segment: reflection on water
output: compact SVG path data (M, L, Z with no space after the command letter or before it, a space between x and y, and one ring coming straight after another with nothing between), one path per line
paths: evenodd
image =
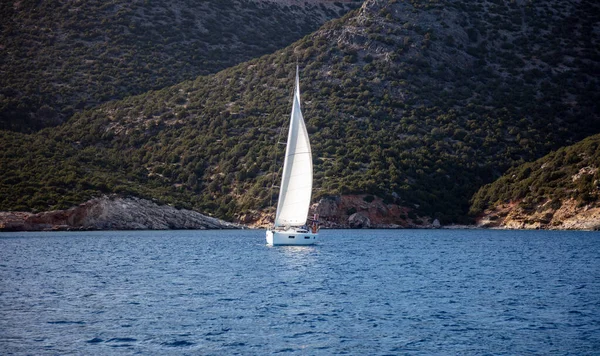
M289 268L305 269L315 265L318 258L318 247L314 245L310 246L274 246L275 254L277 256L282 260L280 261Z
M304 258L308 256L314 255L318 251L315 245L309 246L277 246L273 247L281 250L285 256L293 258Z

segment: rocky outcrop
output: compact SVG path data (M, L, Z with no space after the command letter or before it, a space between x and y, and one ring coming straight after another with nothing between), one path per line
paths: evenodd
M273 219L275 215L275 209L271 208L262 211L254 210L249 211L241 215L236 218L236 222L254 228L267 228L272 227L273 223Z
M371 226L371 222L369 218L362 213L354 213L348 217L348 223L350 228L370 228Z
M341 196L330 196L322 198L310 207L309 216L312 217L314 213L319 215L319 223L322 228L342 229L357 228L395 229L400 228L436 228L442 225L436 225L427 217L419 217L408 208L392 203L386 203L379 197L368 195L343 195ZM275 213L274 208L263 211L252 211L238 217L237 222L256 228L266 228L272 226Z
M179 229L232 229L239 228L243 226L230 223L189 210L176 208L166 205L159 205L146 199L111 197L104 197L93 199L76 207L66 210L51 211L34 214L25 212L0 212L0 231L30 231L53 230L143 230L147 229L154 230Z
M487 228L524 229L574 230L600 230L600 206L595 204L582 205L572 199L564 201L558 206L547 201L537 206L529 206L523 205L518 202L513 202L501 205L493 209L487 210L477 220L477 226Z
M344 195L340 196L331 196L323 198L311 207L311 214L315 213L319 215L320 224L326 228L430 228L434 227L431 221L428 217L419 217L411 212L412 209L392 203L386 203L379 197L368 195Z

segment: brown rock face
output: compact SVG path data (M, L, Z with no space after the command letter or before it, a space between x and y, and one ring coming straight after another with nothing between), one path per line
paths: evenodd
M478 227L495 228L518 229L540 229L563 230L600 230L600 207L592 204L583 206L574 200L571 199L561 202L560 208L552 207L549 201L534 207L523 207L517 202L502 205L491 210L487 210L484 215L478 218L477 223Z
M324 228L338 228L342 229L351 228L430 228L434 227L429 218L425 217L413 219L407 216L412 209L394 204L387 204L380 198L368 195L327 196L311 206L309 212L309 218L318 213L320 226ZM255 228L266 228L272 226L275 210L268 211L256 211L239 216L237 221Z
M76 207L66 210L44 212L36 214L21 212L0 212L0 231L30 231L53 230L121 230L144 229L162 230L169 229L220 229L241 228L241 226L203 215L194 211L183 209L179 210L171 206L159 205L147 200L136 198L114 198L105 197L93 199Z
M322 226L328 228L431 228L432 226L428 218L411 219L407 216L411 209L395 204L387 204L381 198L368 195L342 195L323 198L311 207L311 213L315 213L319 215L319 219Z

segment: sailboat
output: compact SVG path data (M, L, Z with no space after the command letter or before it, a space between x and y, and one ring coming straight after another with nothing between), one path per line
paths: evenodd
M266 240L268 245L313 245L318 239L318 224L316 215L312 220L310 228L307 224L307 219L311 198L313 177L312 156L308 133L302 116L299 83L299 70L297 65L296 71L295 86L288 136L278 203L273 227L266 231Z

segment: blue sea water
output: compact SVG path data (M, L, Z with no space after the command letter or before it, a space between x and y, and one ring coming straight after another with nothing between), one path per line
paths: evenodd
M63 355L141 354L146 355L240 355L289 354L316 355L379 355L428 354L449 355L600 354L600 233L588 232L453 230L323 230L320 245L308 247L266 247L263 230L237 231L173 231L0 233L0 354Z

